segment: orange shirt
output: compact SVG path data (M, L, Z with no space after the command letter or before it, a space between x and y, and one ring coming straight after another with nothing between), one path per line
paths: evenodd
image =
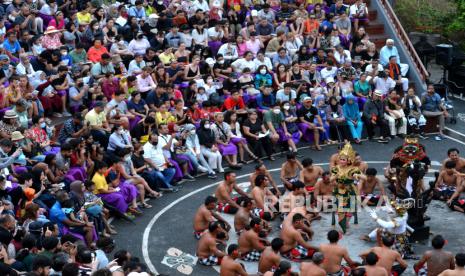
M312 19L314 20L308 19L304 21L304 32L305 34L309 34L313 32L312 31L316 29L318 32L319 27L319 23L318 20Z
M99 49L93 46L87 51L88 60L94 63L100 62L102 54L107 53L108 53L108 49L107 51L106 47L102 46Z

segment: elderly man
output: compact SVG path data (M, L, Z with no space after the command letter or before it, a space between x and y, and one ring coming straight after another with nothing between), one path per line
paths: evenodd
M439 117L439 131L440 135L435 137L435 140L440 141L444 137L443 133L445 122L445 117L448 117L449 115L445 107L442 102L439 94L434 91L434 87L431 83L426 90L428 91L421 96L422 110L423 115L427 118L435 117Z
M409 65L407 64L400 63L400 57L397 49L394 45L394 40L392 39L387 39L386 41L386 45L382 47L381 51L380 52L380 62L383 66L387 66L389 62L391 56L395 56L400 65L401 73L402 76L406 76L407 73L409 69Z

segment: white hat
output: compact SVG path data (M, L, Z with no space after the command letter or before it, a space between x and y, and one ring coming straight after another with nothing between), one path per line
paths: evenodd
M325 79L325 83L328 83L326 84L330 83L334 83L335 82L333 77L328 77Z
M258 16L258 11L256 10L252 10L251 12L251 16Z

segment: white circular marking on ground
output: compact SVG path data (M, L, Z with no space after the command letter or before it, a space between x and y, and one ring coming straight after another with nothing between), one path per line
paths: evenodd
M160 217L168 211L174 206L186 199L194 195L212 187L219 185L222 181L217 182L213 183L191 192L175 200L158 212L153 217L146 227L143 234L142 245L142 252L144 260L149 270L157 275L158 273L157 269L151 261L149 254L148 247L148 242L151 230ZM363 161L369 164L387 164L390 162L384 161ZM247 177L251 175L251 173L247 173L249 174L244 174L236 177L236 179L239 179ZM281 170L280 166L279 168L270 169L267 171L272 172ZM323 166L329 165L329 163L319 163L314 165Z

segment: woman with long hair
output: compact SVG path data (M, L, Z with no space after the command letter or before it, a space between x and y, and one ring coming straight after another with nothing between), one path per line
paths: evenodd
M232 134L231 138L231 142L237 146L239 153L240 160L239 162L243 164L247 164L244 158L244 153L247 152L251 159L252 159L258 163L259 159L249 148L247 144L247 140L243 136L241 132L241 128L239 123L237 120L237 113L233 110L229 110L225 113L224 120L229 126Z

